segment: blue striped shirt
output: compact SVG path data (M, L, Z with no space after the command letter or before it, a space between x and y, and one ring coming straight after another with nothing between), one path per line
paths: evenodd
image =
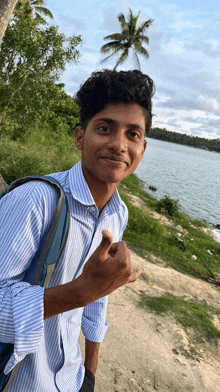
M50 185L37 181L31 181L15 189L0 200L0 341L14 343L14 351L4 370L6 375L21 360L20 367L9 388L9 392L55 392L60 391L78 392L82 384L85 370L82 361L78 340L80 329L88 340L98 342L103 340L108 325L105 320L107 307L107 296L83 308L78 308L44 320L44 288L31 285L34 267L37 262L47 236L58 198L56 190ZM68 199L71 217L69 234L66 246L62 256L57 264L47 287L56 286L67 283L78 277L82 272L83 266L101 242L103 229L107 229L112 233L114 242L121 241L128 217L127 208L116 190L100 214L88 187L82 171L81 160L67 172L56 173L51 175L59 181L63 187Z

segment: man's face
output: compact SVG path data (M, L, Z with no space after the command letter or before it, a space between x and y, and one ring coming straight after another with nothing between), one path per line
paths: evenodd
M116 104L109 104L101 111L94 116L88 123L85 131L80 128L76 129L75 137L76 147L82 151L82 167L84 175L89 184L89 180L93 181L109 183L118 183L124 178L134 172L144 155L147 143L144 139L145 135L145 116L143 110L140 105L133 103L126 104L122 103Z

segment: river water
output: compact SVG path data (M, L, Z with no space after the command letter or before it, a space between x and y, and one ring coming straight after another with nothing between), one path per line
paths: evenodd
M144 156L135 172L136 175L147 184L155 187L158 190L155 192L145 189L158 200L162 198L165 194L170 196L173 199L178 199L182 210L192 217L197 219L204 220L208 223L216 224L220 224L220 154L177 144L157 140L148 138L148 145Z

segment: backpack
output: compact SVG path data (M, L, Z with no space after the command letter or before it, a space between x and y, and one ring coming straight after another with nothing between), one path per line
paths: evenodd
M46 287L57 262L60 258L64 249L67 239L69 229L70 217L68 202L66 196L60 183L55 179L49 176L29 176L15 180L0 196L0 200L5 195L17 187L31 180L43 181L55 187L59 193L59 197L48 235L45 244L41 253L35 273L34 279L32 284L41 286L42 287ZM14 350L14 345L10 343L0 343L0 392L3 392L9 382L10 377L13 371L13 378L15 374L15 368L9 373L6 376L3 371Z

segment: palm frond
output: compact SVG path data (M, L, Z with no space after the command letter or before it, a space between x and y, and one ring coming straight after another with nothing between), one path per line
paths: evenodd
M127 59L128 55L128 49L125 49L125 50L120 57L115 66L113 69L114 70L116 69L118 65L122 63Z
M154 20L152 19L150 19L146 21L142 23L142 24L137 30L137 35L139 35L143 33L146 29L150 27L150 26L153 22Z
M135 26L136 28L136 24L141 11L139 11L137 16L135 18L134 16L131 9L129 7L129 11L130 13L128 17L128 24L131 25Z
M119 48L117 48L114 52L102 60L101 61L102 64L104 62L114 55L121 49Z
M116 50L124 49L124 45L122 44L118 41L113 41L111 42L110 42L102 46L100 50L102 53L106 53L110 51L111 50L113 50L118 49Z
M36 6L43 6L45 2L45 0L31 0L29 1L31 5Z
M142 42L149 44L149 38L147 36L143 35L136 35L133 40L134 43L140 41L138 42L144 43Z
M118 19L121 25L122 31L124 31L128 30L128 25L125 19L124 13L123 15L122 13L118 15Z
M136 48L136 52L138 52L138 53L143 55L147 58L149 58L149 54L147 50L142 46L140 47L137 49Z
M51 18L52 19L54 19L53 14L52 15L51 11L44 7L40 6L35 6L36 12L39 12L45 16L47 16Z
M136 31L136 27L138 16L139 18L140 10L137 16L135 18L134 16L131 10L132 9L129 9L130 13L129 18L128 16L128 20L129 32L130 36L134 36Z
M103 40L112 39L120 41L123 39L124 39L124 37L123 33L117 33L109 35L103 38L105 39Z
M41 24L46 25L47 23L45 19L39 14L36 12L35 13L35 22L36 20L37 24Z

